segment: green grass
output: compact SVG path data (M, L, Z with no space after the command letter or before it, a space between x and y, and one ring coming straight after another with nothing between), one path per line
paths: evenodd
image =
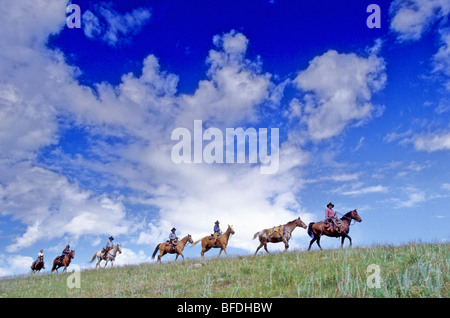
M186 297L190 298L213 297L346 297L449 297L449 244L411 243L403 246L381 245L364 248L302 252L296 251L267 255L231 257L227 259L186 259L186 261L173 261L160 264L145 264L102 270L85 270L80 272L80 288L67 288L67 280L73 273L29 275L0 280L0 297ZM367 279L373 272L367 271L370 264L379 265L381 279L379 288L368 288Z

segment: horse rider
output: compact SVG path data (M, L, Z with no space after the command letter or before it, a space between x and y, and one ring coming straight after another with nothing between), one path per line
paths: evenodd
M42 266L44 266L41 268L45 269L44 258L44 256L43 249L41 249L38 254L37 257L37 259L33 262L32 267L35 266L36 263L41 262L42 262Z
M334 204L331 203L331 202L327 205L327 209L325 211L325 221L324 223L327 228L331 225L329 224L334 224L336 229L340 234L340 227L339 222L336 218L336 216L337 212L333 211Z
M60 256L59 263L62 264L62 262L65 258L66 256L70 254L70 246L71 245L67 244L65 249L62 251L62 255Z
M215 245L219 236L222 232L219 225L220 224L218 220L215 223L213 230L214 232L214 239L215 239L214 243Z
M114 246L113 242L111 242L115 239L111 236L110 235L108 242L106 244L105 248L103 248L102 252L105 258L106 258L107 254Z
M176 228L172 228L171 231L171 233L169 235L169 239L170 249L172 252L175 251L175 246L176 246L178 242L178 238L175 232L176 230Z

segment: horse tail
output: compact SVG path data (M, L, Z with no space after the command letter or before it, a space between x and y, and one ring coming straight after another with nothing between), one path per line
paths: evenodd
M96 251L93 255L92 259L88 262L91 263L95 260L95 259L97 255L97 253Z
M257 238L256 237L260 234L260 230L259 232L255 233L253 237L253 240Z
M157 245L152 255L152 259L154 259L156 254L159 249L159 247L161 244L161 243Z
M312 227L315 223L316 222L312 222L310 223L309 223L307 231L308 235L312 238L314 238L314 234L312 228Z
M190 246L192 247L201 241L203 240L201 239L200 239L196 241Z

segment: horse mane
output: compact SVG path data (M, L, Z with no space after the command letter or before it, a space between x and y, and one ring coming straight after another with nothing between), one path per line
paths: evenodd
M352 219L351 215L354 210L352 210L348 212L340 219L346 219L350 220Z

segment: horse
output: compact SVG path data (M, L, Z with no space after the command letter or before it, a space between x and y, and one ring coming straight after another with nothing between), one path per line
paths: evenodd
M111 260L111 267L113 267L113 263L115 259L117 252L122 253L122 249L120 244L118 244L111 248L106 255L101 251L103 250L99 250L94 253L92 259L88 263L92 263L96 257L98 261L96 265L96 270L98 265L99 268L102 260L105 260L106 262L104 266L105 269L109 260L110 262Z
M67 268L70 264L72 257L73 259L75 255L75 251L74 250L70 250L72 251L63 258L61 262L60 260L62 257L63 256L59 256L54 259L53 266L51 272L53 273L55 269L58 274L58 268L64 266L63 273L67 270Z
M163 256L168 253L171 254L177 254L175 260L177 260L178 256L181 255L184 261L184 256L182 252L184 248L187 243L191 243L192 245L193 241L192 238L190 234L189 234L183 238L175 245L173 251L171 248L170 244L165 244L166 242L161 243L157 245L153 253L152 258L153 260L154 258L159 249L160 254L157 261L161 262L162 255Z
M206 236L199 240L193 243L191 247L195 246L198 242L201 242L202 248L201 252L201 256L204 257L204 253L208 251L212 248L221 248L220 252L219 250L218 259L223 250L228 258L226 248L228 244L229 238L231 234L235 234L234 230L232 226L228 225L228 227L226 231L221 235L217 238L216 242L215 243L215 238L212 236Z
M341 248L343 248L345 238L349 238L348 239L350 243L350 247L352 246L352 242L351 238L348 234L351 220L353 219L359 222L363 221L355 209L345 214L340 220L341 223L340 228L340 232L336 229L334 225L330 224L328 228L325 225L323 221L315 223L313 222L309 223L307 232L312 239L309 244L308 251L310 250L312 244L316 241L318 246L322 250L320 243L320 239L323 234L330 237L342 237L341 242Z
M290 240L293 230L297 227L301 227L305 229L307 228L306 224L298 217L298 218L285 224L285 225L274 228L269 229L265 229L254 234L253 240L257 237L259 238L260 244L256 250L254 255L256 255L260 248L264 246L265 251L270 254L267 248L267 244L268 242L272 243L276 243L283 242L285 246L285 252L289 247L288 241Z
M44 267L44 263L42 259L41 261L41 258L37 258L39 259L31 265L31 269L33 273L38 272L40 272L43 267Z

